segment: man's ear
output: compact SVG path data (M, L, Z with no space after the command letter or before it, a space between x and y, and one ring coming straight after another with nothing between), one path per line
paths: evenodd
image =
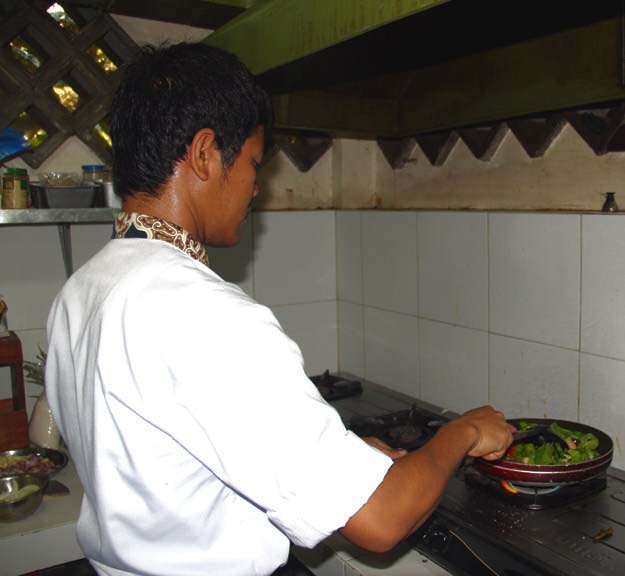
M215 140L215 132L209 128L203 128L196 133L188 149L188 160L193 171L200 180L206 181L212 176L216 166L221 166L221 156Z

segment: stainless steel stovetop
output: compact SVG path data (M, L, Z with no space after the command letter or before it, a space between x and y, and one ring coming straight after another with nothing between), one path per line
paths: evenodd
M468 458L450 483L439 506L429 520L408 540L412 545L453 574L476 576L484 575L513 576L574 576L625 575L625 472L609 468L604 485L595 486L595 492L562 505L550 505L542 510L531 510L496 496L491 492L466 480L476 473ZM345 422L362 421L363 417L388 416L392 413L409 409L414 399L360 379L364 388L361 395L332 402ZM423 411L424 422L450 418L456 415L423 402L416 402L418 409ZM595 537L607 529L613 530L610 537L595 541Z

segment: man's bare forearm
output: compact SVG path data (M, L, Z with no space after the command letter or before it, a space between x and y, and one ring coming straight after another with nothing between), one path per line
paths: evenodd
M366 503L349 521L340 532L357 545L372 551L384 552L390 549L420 526L434 510L443 494L447 484L466 455L496 458L502 456L511 441L511 427L505 421L502 414L489 407L484 407L470 412L442 427L424 447L395 461L382 482Z

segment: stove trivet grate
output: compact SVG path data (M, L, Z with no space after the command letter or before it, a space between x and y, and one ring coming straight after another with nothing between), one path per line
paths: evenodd
M322 374L310 377L310 379L317 388L322 397L328 402L342 399L358 395L362 393L362 385L360 381L347 379L330 373L328 369Z
M424 411L414 405L409 409L376 416L357 417L347 422L347 427L360 437L375 436L390 446L398 449L402 448L408 451L417 449L424 445L436 432L443 422L430 413Z

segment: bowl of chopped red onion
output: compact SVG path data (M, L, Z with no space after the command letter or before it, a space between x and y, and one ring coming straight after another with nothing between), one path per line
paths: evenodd
M39 447L33 447L29 448L17 449L0 452L0 478L8 476L12 476L24 474L38 475L47 478L52 477L65 467L68 461L67 455L63 452L47 448Z

